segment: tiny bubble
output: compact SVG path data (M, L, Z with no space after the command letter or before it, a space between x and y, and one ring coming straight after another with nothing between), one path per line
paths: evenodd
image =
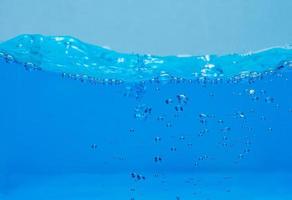
M207 118L208 115L203 113L200 113L199 116L199 118Z
M245 148L244 153L248 153L252 150L249 149L246 149Z
M261 94L266 94L266 92L263 88L261 91L260 89Z
M254 101L258 101L260 99L258 98L260 97L256 96L251 99Z
M183 111L183 107L181 105L177 105L176 107L175 105L175 110L178 112L182 112Z
M159 156L155 156L154 159L155 162L158 163L156 162L161 162L162 160L163 159Z
M157 119L159 121L163 121L164 119L164 117L162 116L158 116Z
M155 142L160 142L161 140L162 139L158 136L156 137L155 138Z
M167 104L171 104L172 103L172 99L166 99L165 102Z
M169 121L166 125L166 127L170 128L171 126L172 128L172 125Z
M173 152L176 151L176 147L172 147L169 149Z
M179 94L181 95L177 95L177 99L180 104L186 104L188 100L188 96L187 98L184 94Z
M130 133L134 133L136 131L132 128L130 128L129 131Z
M182 141L186 139L185 138L184 136L180 136L180 138L178 138Z
M274 102L274 98L272 97L266 97L265 100L266 103L273 103Z
M237 115L238 117L244 119L245 118L245 114L242 112L238 112Z
M229 127L224 127L224 128L220 130L223 132L228 132L232 129Z
M217 121L219 124L223 124L225 122L223 120L219 120Z

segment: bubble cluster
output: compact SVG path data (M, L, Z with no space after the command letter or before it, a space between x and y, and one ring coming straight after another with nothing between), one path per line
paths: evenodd
M133 172L130 174L132 176L130 177L137 181L144 180L146 180L146 177L140 174Z
M141 104L137 106L136 107L134 111L134 117L139 120L146 119L150 116L152 112L152 108L151 107L144 104Z
M140 82L141 83L138 83L131 85L126 86L125 89L124 96L130 97L134 97L136 99L140 99L144 96L146 91L146 87L144 83Z

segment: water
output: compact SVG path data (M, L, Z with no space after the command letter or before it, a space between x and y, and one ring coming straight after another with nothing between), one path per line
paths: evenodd
M81 200L112 199L139 200L171 199L176 200L195 199L223 200L244 199L287 200L292 198L292 152L291 148L292 116L292 75L291 71L292 51L290 46L273 48L245 54L194 56L173 56L165 57L146 55L123 54L84 43L69 37L50 37L39 35L22 35L0 44L0 106L0 156L0 199L8 200L25 199L52 199L57 200L66 199Z

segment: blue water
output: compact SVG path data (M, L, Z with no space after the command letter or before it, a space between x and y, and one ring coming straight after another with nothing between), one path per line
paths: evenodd
M189 56L170 56L166 57L147 55L125 54L83 43L76 39L68 37L51 37L39 35L22 35L0 44L0 199L9 200L27 199L34 200L113 200L117 199L134 200L156 199L191 200L247 200L288 200L292 199L292 151L291 147L292 135L292 51L291 46L273 48L244 54Z

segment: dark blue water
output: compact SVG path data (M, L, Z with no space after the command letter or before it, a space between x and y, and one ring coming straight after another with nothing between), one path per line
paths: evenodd
M222 57L212 57L199 65L190 65L197 58L191 57L159 57L160 61L149 73L149 65L145 64L145 59L152 59L131 54L129 60L121 66L112 63L119 55L103 49L102 57L96 58L92 52L87 60L103 67L98 69L84 66L89 64L85 60L79 70L77 63L81 60L79 56L64 57L55 46L51 48L42 44L29 46L29 51L19 46L20 42L16 39L16 43L7 43L1 47L0 72L0 199L61 200L101 200L105 199L146 200L166 199L181 200L232 200L236 199L267 200L292 200L292 88L291 53L289 48L279 48L248 55L233 55ZM189 78L188 72L193 70L198 73ZM172 63L169 71L165 63ZM135 68L130 69L126 68L132 64ZM84 53L89 51L81 50L84 59ZM232 62L234 66L224 65Z

